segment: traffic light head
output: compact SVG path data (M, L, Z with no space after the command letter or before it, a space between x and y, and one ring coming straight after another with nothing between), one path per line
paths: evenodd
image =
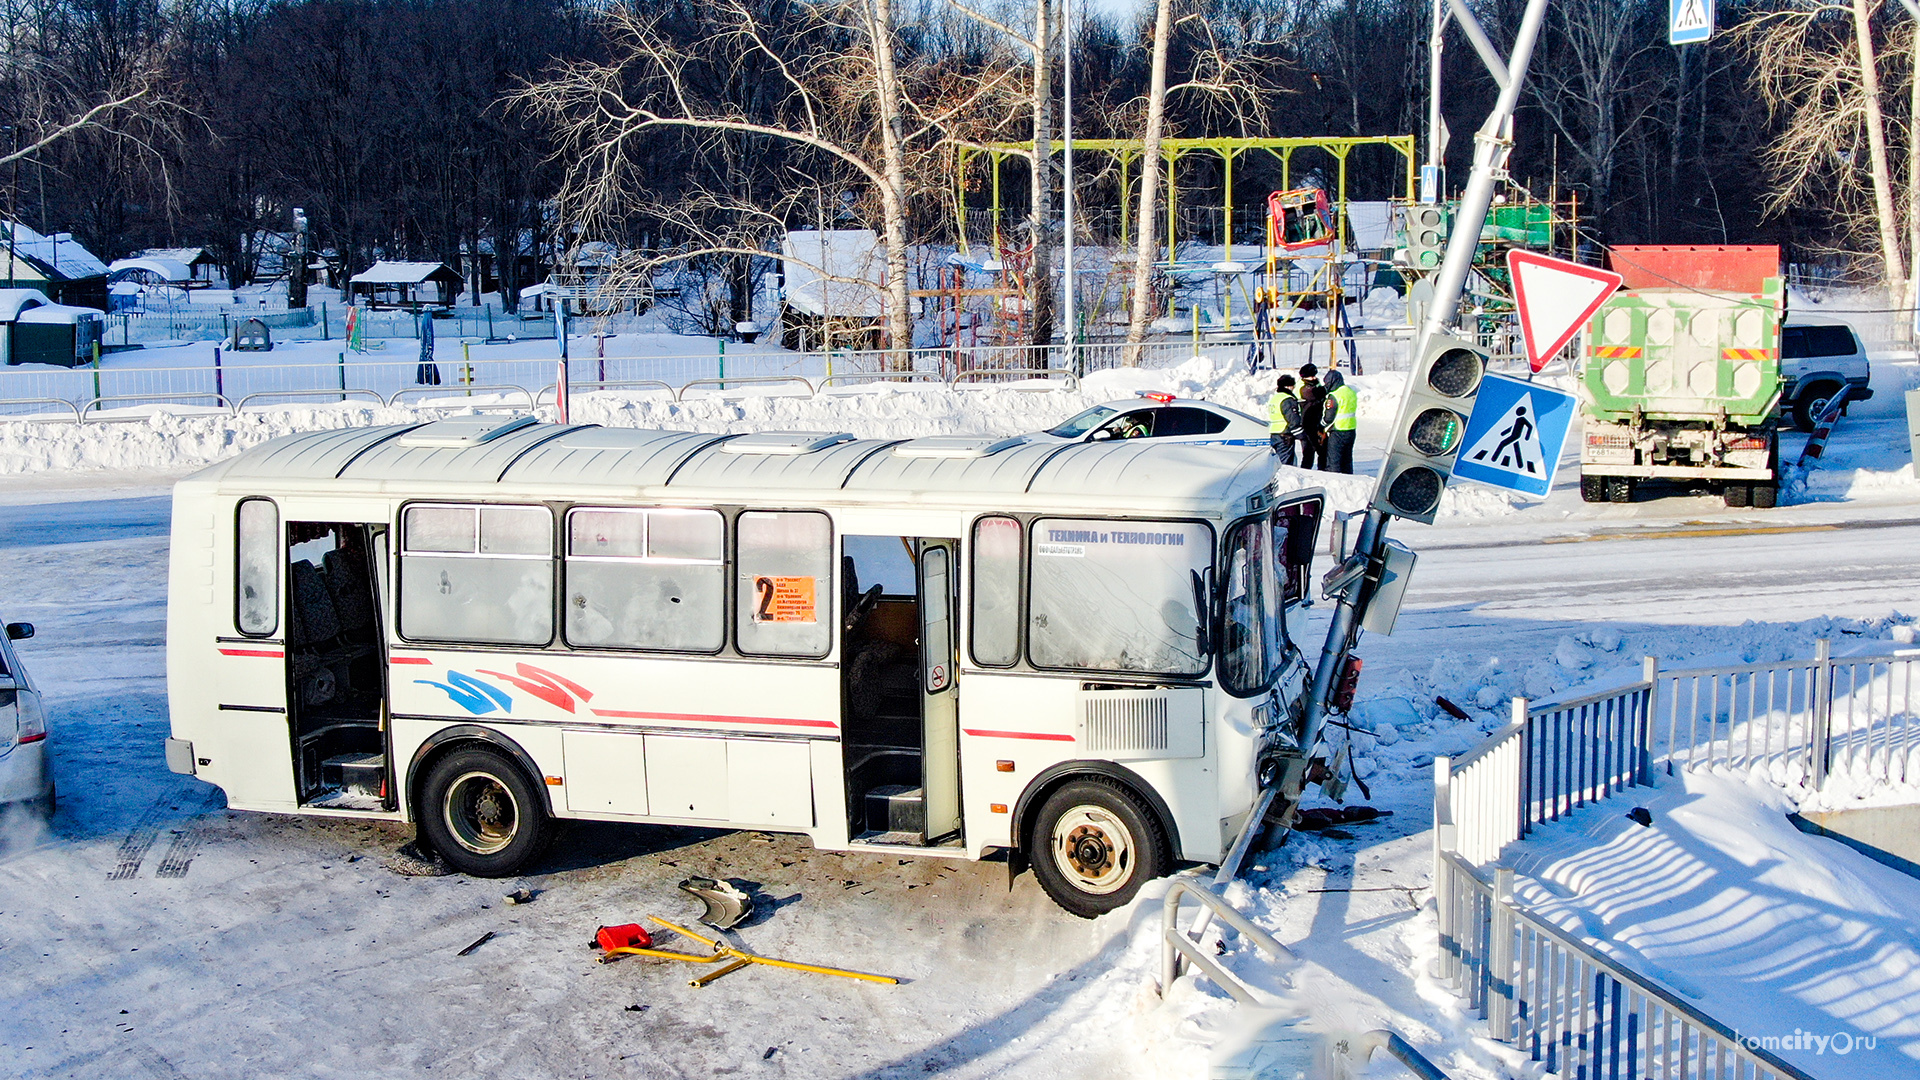
M1450 225L1446 208L1437 204L1416 204L1408 208L1406 219L1406 246L1408 265L1415 270L1436 270L1443 260Z
M1487 353L1478 346L1443 332L1429 338L1410 372L1406 394L1376 487L1372 505L1388 514L1431 524L1452 469L1479 388L1486 369Z

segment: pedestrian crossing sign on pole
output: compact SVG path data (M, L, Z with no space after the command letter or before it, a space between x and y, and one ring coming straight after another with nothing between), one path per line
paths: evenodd
M1577 400L1572 394L1506 376L1488 374L1483 381L1467 423L1452 476L1542 499L1549 494L1560 457L1577 415Z
M1669 40L1672 45L1703 43L1711 37L1714 25L1714 0L1669 0L1670 13Z

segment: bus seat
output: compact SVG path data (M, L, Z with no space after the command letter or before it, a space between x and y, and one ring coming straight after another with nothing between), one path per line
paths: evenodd
M341 630L348 633L372 629L376 623L364 565L358 555L336 548L323 555L324 577Z
M292 603L292 645L307 645L326 641L338 635L341 627L324 573L310 561L302 560L291 564Z

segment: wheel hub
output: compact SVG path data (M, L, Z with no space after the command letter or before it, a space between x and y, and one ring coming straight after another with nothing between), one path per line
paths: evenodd
M443 809L444 821L453 838L463 847L476 854L493 854L508 846L518 833L518 809L513 794L496 778L483 772L472 772L459 777L448 787Z
M1126 824L1106 808L1095 805L1082 805L1071 809L1057 819L1050 836L1053 860L1059 871L1071 881L1076 889L1093 894L1106 894L1122 890L1135 875L1135 842Z

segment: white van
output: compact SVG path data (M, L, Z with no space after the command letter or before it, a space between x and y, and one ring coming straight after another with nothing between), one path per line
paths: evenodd
M276 440L180 482L175 489L169 610L170 767L221 787L235 809L411 821L456 870L478 875L513 874L542 848L554 817L803 832L820 848L971 858L1009 849L1068 911L1090 916L1120 905L1177 859L1219 861L1296 732L1306 667L1284 621L1306 578L1323 500L1316 491L1275 499L1268 451L1139 441L1073 445L963 436L887 441L817 433L710 434L553 425L497 416L309 433Z

